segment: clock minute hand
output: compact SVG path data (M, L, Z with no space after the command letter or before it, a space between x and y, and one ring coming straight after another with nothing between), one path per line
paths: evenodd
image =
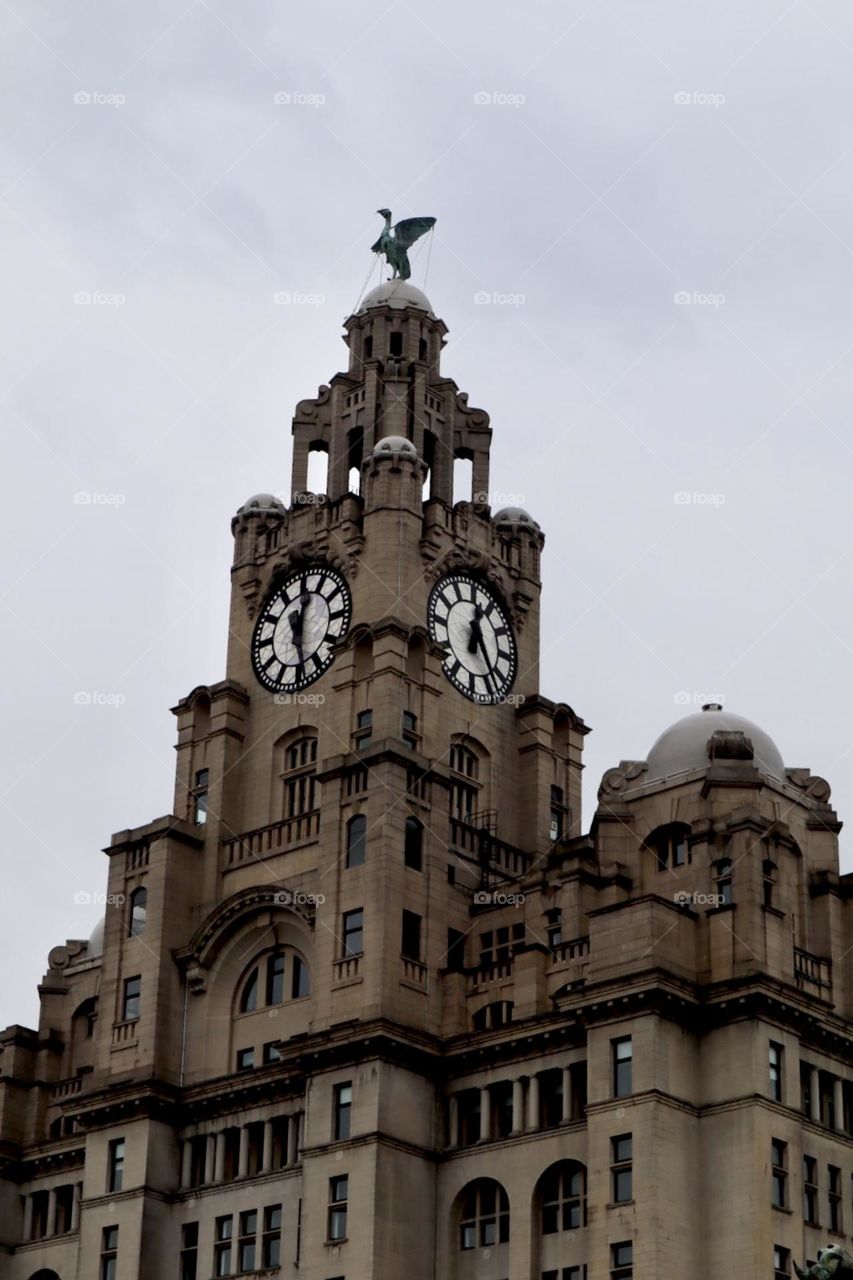
M478 647L484 648L480 620L482 616L482 610L478 604L475 608L474 615L470 623L470 633L467 646L469 654L476 654Z
M294 610L289 616L293 644L296 650L300 665L304 664L302 641L305 608L303 607L299 610Z

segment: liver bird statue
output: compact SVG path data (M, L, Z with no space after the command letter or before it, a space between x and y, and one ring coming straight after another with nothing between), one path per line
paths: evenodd
M411 271L407 250L424 234L433 227L436 221L435 217L414 217L405 219L397 223L392 230L391 223L392 215L390 210L382 208L377 211L385 220L385 226L378 240L371 248L374 253L383 254L393 270L392 278L409 279Z
M853 1256L845 1249L838 1245L832 1245L818 1250L818 1261L805 1269L801 1269L795 1262L794 1267L797 1276L802 1280L853 1280Z

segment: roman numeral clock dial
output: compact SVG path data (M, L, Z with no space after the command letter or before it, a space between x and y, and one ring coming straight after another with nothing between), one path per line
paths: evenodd
M254 630L251 653L255 674L261 684L274 692L296 692L310 684L326 671L333 661L335 645L347 635L351 617L351 597L345 580L338 572L326 567L316 567L292 573L274 589L264 604Z
M462 572L446 574L433 588L428 601L428 626L431 637L448 650L442 666L445 675L458 690L473 701L486 704L500 702L511 690L517 671L517 649L512 627L505 609L489 588L472 575Z

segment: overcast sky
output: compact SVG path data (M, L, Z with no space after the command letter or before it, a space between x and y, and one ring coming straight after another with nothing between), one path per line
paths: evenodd
M3 287L0 404L5 445L2 640L5 683L2 928L6 953L0 1022L35 1025L38 983L52 945L89 934L103 908L74 898L104 890L109 835L171 811L175 702L196 685L223 677L233 511L256 490L288 491L292 408L345 364L340 328L369 275L380 207L439 218L430 256L419 255L413 274L451 330L443 367L493 419L493 503L520 501L545 528L542 690L571 704L588 723L586 823L602 771L624 758L642 758L662 728L711 696L765 726L788 763L828 777L842 819L853 806L851 567L853 204L850 87L853 82L853 9L841 0L722 0L710 7L673 0L586 0L525 6L497 0L285 4L264 0L148 0L148 4L3 0L0 163Z

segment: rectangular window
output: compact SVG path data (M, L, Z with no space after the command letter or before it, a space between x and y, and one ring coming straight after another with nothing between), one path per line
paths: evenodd
M266 1206L263 1212L262 1254L261 1265L266 1268L280 1267L281 1249L282 1215L282 1205Z
M818 1076L819 1082L819 1115L821 1124L834 1129L836 1125L835 1108L835 1096L834 1085L835 1079L831 1074L821 1071Z
M782 1101L782 1083L783 1049L781 1045L771 1041L769 1045L769 1074L770 1096L777 1101Z
M807 1155L803 1156L803 1216L806 1224L815 1226L819 1225L819 1202L818 1169L816 1158Z
M352 1097L352 1083L348 1081L334 1085L333 1095L333 1137L336 1141L350 1138Z
M71 1230L76 1191L72 1184L56 1187L56 1210L55 1231L57 1235L66 1233Z
M217 1218L215 1222L214 1267L214 1276L218 1278L232 1275L233 1215L225 1215Z
M401 948L401 953L404 957L416 961L421 961L421 929L422 919L420 915L404 909L402 913Z
M610 1274L611 1280L631 1280L633 1273L633 1246L630 1241L611 1244L610 1248L611 1256L611 1265Z
M291 996L296 999L310 995L310 978L308 968L299 956L294 954L292 958L292 973Z
M372 714L372 710L366 710L357 714L356 721L356 728L355 737L357 750L364 750L371 744L373 723Z
M182 1231L180 1262L180 1274L181 1280L197 1280L199 1227L198 1222L183 1224Z
M137 975L123 980L122 1021L133 1021L138 1019L140 1015L141 997L141 976Z
M449 928L447 934L446 968L448 972L462 972L464 968L464 932Z
M250 1210L240 1213L239 1218L238 1253L238 1269L240 1273L256 1270L256 1239L258 1220L257 1210Z
M771 1202L774 1207L781 1208L787 1208L787 1144L777 1139L771 1139Z
M267 1065L281 1060L281 1054L277 1046L276 1042L268 1042L263 1045L263 1063Z
M117 1272L117 1261L119 1230L118 1226L109 1226L102 1229L100 1280L116 1280Z
M804 1115L809 1116L811 1111L812 1075L812 1068L810 1064L800 1061L800 1070L801 1108Z
M828 1184L829 1230L836 1234L841 1234L843 1230L842 1217L841 1168L829 1164L828 1169Z
M342 924L343 952L344 957L363 954L363 909L361 908L344 913Z
M43 1239L47 1234L49 1206L49 1194L46 1190L32 1193L31 1200L31 1227L30 1240L36 1240Z
M248 1070L254 1067L254 1048L245 1048L237 1051L236 1065L238 1071Z
M348 1188L348 1175L340 1175L329 1180L328 1241L341 1241L347 1238Z
M632 1134L625 1134L611 1138L611 1149L612 1199L613 1203L624 1203L632 1200Z
M107 1192L117 1192L122 1190L125 1153L125 1140L121 1138L109 1141L108 1152L108 1169Z
M790 1251L782 1246L774 1245L774 1280L790 1280Z
M409 711L404 711L402 715L402 742L410 749L415 750L418 744L417 733L417 718L415 714Z
M550 789L551 805L550 809L549 838L552 844L562 839L564 824L564 797L562 787L552 785Z
M196 772L195 777L193 815L193 821L200 826L207 822L208 809L208 795L209 769L201 769Z
M632 1068L633 1062L631 1037L622 1037L611 1041L613 1086L613 1097L629 1096L632 1091Z

